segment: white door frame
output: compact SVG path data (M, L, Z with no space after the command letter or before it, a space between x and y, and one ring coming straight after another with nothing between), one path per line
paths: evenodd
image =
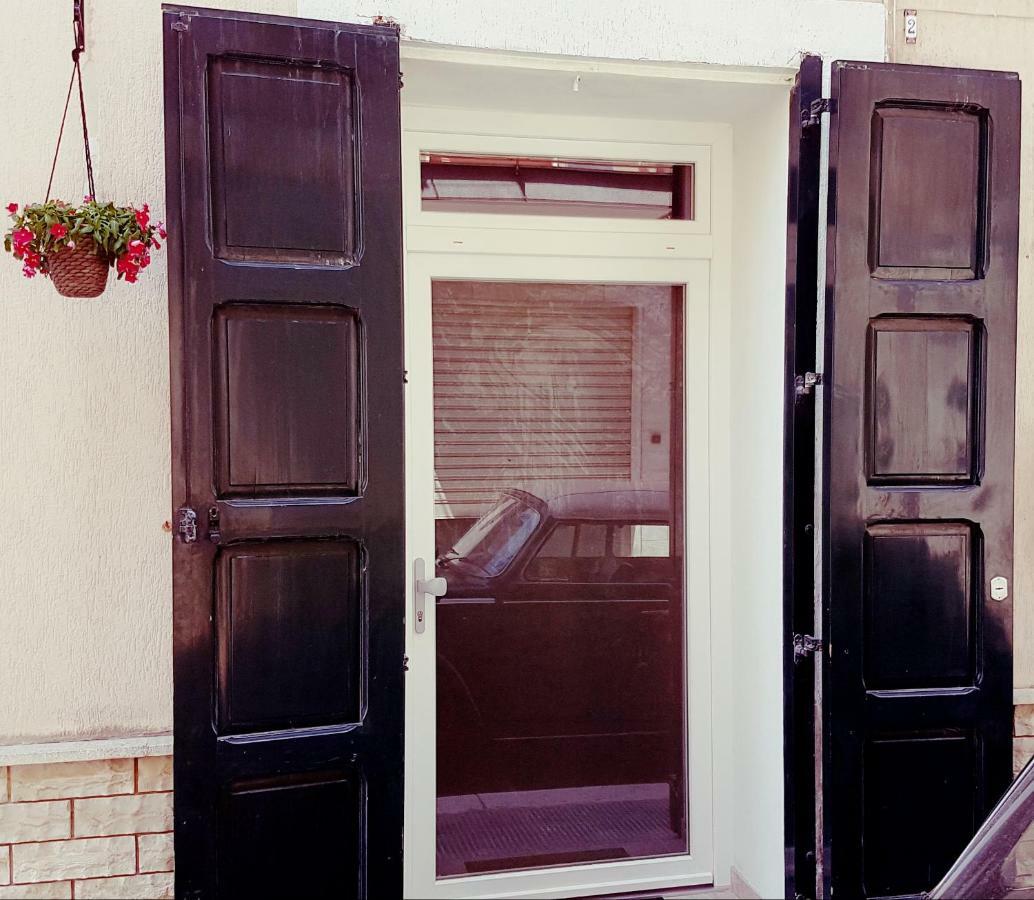
M720 772L729 746L729 680L719 664L729 622L721 602L712 607L712 560L726 549L727 534L715 532L711 485L727 477L727 456L713 439L715 377L725 378L728 359L715 360L714 337L728 317L728 267L722 249L728 247L728 234L715 235L711 205L729 202L726 160L729 132L721 126L636 121L632 132L628 122L421 108L404 110L403 169L406 252L407 456L407 559L433 559L433 414L430 286L432 279L510 280L673 284L685 286L685 425L687 661L688 751L690 854L435 880L435 624L433 604L428 604L426 633L417 636L407 618L405 896L415 898L518 897L564 897L695 884L728 883L728 839L716 805L726 773ZM697 218L687 222L425 212L420 209L419 155L421 151L497 153L694 163ZM407 611L414 599L408 586ZM727 213L713 217L727 224Z

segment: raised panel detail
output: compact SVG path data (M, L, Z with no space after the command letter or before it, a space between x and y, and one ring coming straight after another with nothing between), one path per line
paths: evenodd
M355 495L360 489L360 354L357 319L353 311L344 307L259 304L231 304L218 309L215 319L216 400L216 467L220 496Z
M978 792L976 739L969 733L952 733L897 736L870 741L864 757L864 819L863 873L866 897L918 894L937 883L966 844L976 826L976 809L981 800Z
M873 115L870 244L873 266L878 276L897 278L940 279L969 279L982 276L985 237L986 117L981 110L966 107L902 104L877 106Z
M357 722L360 718L363 603L361 577L361 548L349 539L319 541L281 541L238 545L222 551L217 562L217 695L219 732L224 733L263 731L328 724Z
M867 553L864 601L864 641L863 648L865 683L869 691L968 685L975 681L975 656L974 549L979 540L970 524L955 522L906 522L869 525L866 530Z
M336 773L254 780L233 785L223 804L221 830L220 896L235 898L331 898L343 900L360 897L359 855L362 827L361 790L353 775Z
M867 468L870 484L907 484L968 483L976 480L979 469L978 432L980 388L980 328L968 319L942 317L884 317L871 321L868 348L867 402L868 434Z
M216 257L332 265L349 265L355 257L355 178L353 94L351 74L340 68L222 57L211 61L209 72L209 140L211 173L213 241Z

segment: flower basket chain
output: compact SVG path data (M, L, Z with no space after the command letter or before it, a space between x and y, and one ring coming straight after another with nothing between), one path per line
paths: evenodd
M148 204L139 208L97 202L87 123L80 57L84 47L80 22L73 22L76 43L72 53L73 65L44 202L20 207L16 202L6 206L13 223L4 235L4 249L21 262L24 276L32 279L37 273L50 277L59 295L77 298L95 298L104 291L110 267L116 269L118 278L133 284L151 261L151 251L160 249L159 237L164 240L166 233L162 222L152 223ZM85 165L89 192L79 205L49 199L73 88L77 84L82 125Z

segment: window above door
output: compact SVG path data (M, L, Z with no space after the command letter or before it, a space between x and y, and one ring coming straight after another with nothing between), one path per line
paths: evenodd
M432 107L403 107L404 221L409 252L483 252L681 258L711 257L713 148L725 144L728 130L716 124L567 118L546 114L515 114ZM576 232L584 234L581 250Z
M502 214L617 218L691 220L693 216L693 165L632 161L433 153L421 153L421 208L426 211L479 212Z

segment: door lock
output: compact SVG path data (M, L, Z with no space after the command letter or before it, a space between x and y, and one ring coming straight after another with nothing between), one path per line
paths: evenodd
M426 596L430 595L437 598L445 595L447 590L447 580L442 576L426 578L426 563L421 557L414 561L414 627L415 633L420 634L424 633L426 624L426 615L425 606Z

